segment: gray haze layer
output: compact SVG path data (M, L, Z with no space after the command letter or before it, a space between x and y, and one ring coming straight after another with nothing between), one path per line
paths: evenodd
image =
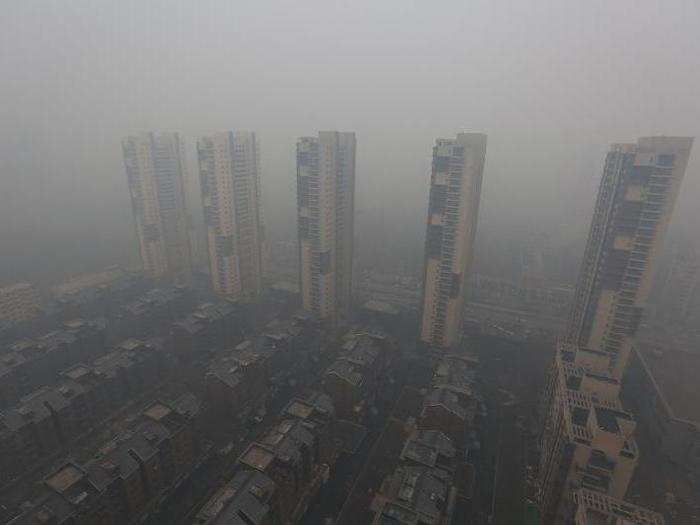
M211 131L238 128L258 131L263 149L263 193L267 220L273 239L294 236L294 143L297 136L315 134L318 129L354 130L358 138L358 226L361 251L391 250L409 257L421 257L431 147L434 138L466 130L487 132L489 140L480 226L480 244L501 243L534 228L571 242L584 236L607 144L651 134L700 135L700 4L696 1L443 1L197 1L171 0L69 1L5 0L0 19L0 279L30 277L45 270L75 272L90 266L134 260L133 228L119 142L123 135L153 129L181 131L189 142L191 177L197 176L193 150L195 136ZM691 232L698 223L699 155L692 157L674 227Z

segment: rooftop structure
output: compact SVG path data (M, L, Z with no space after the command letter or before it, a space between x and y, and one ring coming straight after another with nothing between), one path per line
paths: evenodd
M374 513L373 524L378 525L402 524L409 525L421 524L436 525L451 522L456 494L456 488L452 485L449 474L439 469L420 466L400 466L384 480L380 489L372 501L371 508Z
M275 482L260 472L253 470L241 470L209 500L197 515L195 522L200 525L238 525L253 524L260 525L275 523L277 513L274 500L277 489Z
M432 468L442 468L446 470L453 470L456 466L457 451L449 437L442 432L435 430L419 430L407 439L401 454L401 460Z

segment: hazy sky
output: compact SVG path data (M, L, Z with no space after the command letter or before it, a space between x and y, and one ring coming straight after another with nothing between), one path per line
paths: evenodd
M358 220L361 233L371 228L390 245L394 239L422 239L431 146L436 136L450 136L461 130L482 131L489 135L480 232L517 230L531 226L572 233L584 230L607 144L650 134L700 135L700 2L664 0L442 1L354 1L111 0L62 1L4 0L0 5L0 236L3 240L0 265L18 275L28 260L67 263L85 253L124 254L133 246L133 230L119 142L123 135L153 129L181 131L192 152L197 134L235 128L258 131L262 145L264 203L272 235L294 234L294 145L296 136L314 134L319 129L355 130L358 138ZM700 144L696 144L676 220L686 225L698 220L695 202L700 195ZM198 175L192 154L190 173Z

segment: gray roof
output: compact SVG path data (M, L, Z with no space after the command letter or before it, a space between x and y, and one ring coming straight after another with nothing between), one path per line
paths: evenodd
M445 472L435 468L402 466L396 469L393 474L386 478L378 495L373 504L373 508L378 515L377 523L389 523L385 518L408 524L417 523L439 523L446 509L446 503L449 496L450 486L449 478Z
M459 396L450 389L446 388L434 388L425 398L423 402L423 412L427 408L440 406L452 413L463 419L466 419L467 413L467 409L460 402Z
M406 460L410 460L429 467L435 467L438 463L440 456L446 461L451 462L456 457L456 450L451 441L444 433L434 430L419 430L414 435L407 439L401 454L401 459Z
M25 425L29 423L36 423L52 416L49 407L57 412L69 407L69 403L66 397L56 388L43 387L22 398L16 406L5 411L0 414L0 419L6 427L13 431L17 431Z
M357 370L357 366L350 362L340 359L329 366L326 372L326 375L334 375L354 386L360 385L362 381L362 374Z
M196 522L200 524L222 525L235 524L245 525L262 523L270 512L269 502L276 489L275 483L265 475L255 470L241 470L206 503L197 516Z

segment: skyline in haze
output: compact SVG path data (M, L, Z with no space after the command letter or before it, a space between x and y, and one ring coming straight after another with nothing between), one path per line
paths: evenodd
M672 2L673 8L653 2L591 2L579 7L553 2L524 2L515 7L488 2L452 2L440 8L409 2L293 3L242 5L215 1L194 5L184 2L123 3L75 2L69 6L28 1L17 5L0 23L0 64L6 81L0 87L3 104L0 125L0 234L6 242L0 265L0 278L19 278L40 259L53 255L66 274L82 263L73 252L97 261L134 260L134 231L118 141L122 136L154 129L181 132L186 142L190 179L196 179L195 137L223 129L249 129L261 137L263 203L271 238L294 238L294 143L306 130L351 129L358 136L357 185L358 234L361 240L370 233L380 241L359 244L360 251L398 239L422 251L430 166L430 148L435 137L450 137L461 131L483 131L489 135L489 159L479 222L482 236L531 227L552 230L563 238L585 236L604 154L610 143L659 134L697 136L700 119L700 44L695 35L700 6L693 2ZM689 231L699 217L692 204L700 194L699 163L693 155L672 228ZM197 223L201 215L195 191L191 209Z

